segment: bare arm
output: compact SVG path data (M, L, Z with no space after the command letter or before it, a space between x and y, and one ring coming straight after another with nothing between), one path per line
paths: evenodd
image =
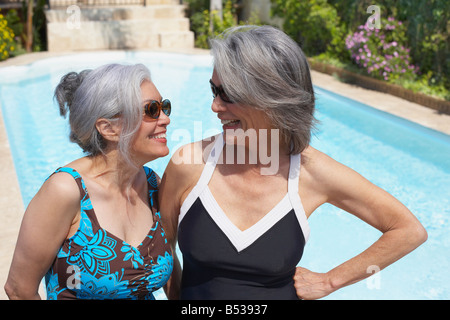
M171 160L168 165L163 176L159 189L159 199L162 222L168 240L171 247L174 260L173 270L170 279L164 287L166 295L169 300L179 299L181 282L181 267L176 253L177 231L178 217L180 205L179 193L177 190L177 184L175 183L176 177L176 169L175 164Z
M416 248L426 240L427 234L422 225L408 209L390 194L373 184L351 169L339 163L316 150L310 150L311 161L301 170L306 169L311 178L309 182L315 185L312 189L316 190L326 202L330 203L356 216L382 232L382 236L373 244L360 254L324 274L315 273L303 268L298 268L295 277L295 285L299 296L304 299L316 299L327 295L334 291L370 276L366 269L370 266L376 266L381 270L396 261Z
M24 215L7 281L5 285L5 291L10 299L40 299L38 288L41 280L50 267L62 243L67 236L73 221L80 209L80 195L78 187L70 175L63 173L57 173L47 180L30 203Z
M201 160L203 155L203 147L208 145L208 141L189 144L177 150L168 165L161 182L159 194L159 200L163 225L166 231L166 235L173 251L174 259L174 268L170 279L165 287L165 291L168 299L179 299L180 294L182 269L176 253L177 235L179 216L182 203L187 195L196 183L202 171L204 165Z

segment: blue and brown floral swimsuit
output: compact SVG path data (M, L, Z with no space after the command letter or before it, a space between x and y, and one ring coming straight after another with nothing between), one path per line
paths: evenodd
M163 229L161 224L159 211L155 213L153 226L141 244L137 248L131 245L100 227L90 200L86 187L80 174L71 168L60 168L54 172L65 172L73 176L80 189L80 198L81 216L79 228L71 238L65 240L58 252L55 260L45 277L47 290L47 299L154 299L152 292L157 290L166 284L171 274L173 267L173 257ZM158 192L156 176L153 170L143 167L147 176L150 207L158 207Z

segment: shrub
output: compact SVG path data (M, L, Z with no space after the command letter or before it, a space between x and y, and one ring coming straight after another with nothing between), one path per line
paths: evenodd
M365 69L368 74L376 78L392 82L396 82L398 78L407 79L413 79L418 71L418 67L414 66L411 62L410 51L406 46L406 31L402 22L390 17L387 19L381 19L382 29L370 28L368 22L364 25L359 26L357 31L347 36L345 43L347 48L350 52L353 62L361 68Z
M272 4L272 15L284 18L283 26L283 30L296 41L301 45L303 51L310 56L316 55L327 52L334 56L340 56L346 53L342 40L345 35L339 16L335 8L325 0L310 0L306 1L290 0L271 0Z
M3 60L7 59L10 55L11 52L15 50L15 47L14 34L11 28L8 27L8 25L7 21L4 16L0 13L0 61Z
M231 0L227 0L223 8L222 13L222 19L220 19L218 13L214 11L210 14L209 10L204 10L201 12L194 13L191 17L192 29L195 31L196 35L195 45L196 47L208 49L209 47L208 39L217 35L223 32L228 28L237 25L236 21L234 17L234 11L233 4Z
M195 33L196 37L195 42L195 46L200 48L209 49L209 44L208 39L217 36L227 29L238 25L236 15L236 11L235 6L236 0L226 0L222 10L222 20L219 16L218 12L213 11L211 14L208 9L204 9L200 12L195 12L190 16L191 28ZM242 21L238 24L248 24L261 25L261 20L253 14L249 17L249 21ZM196 1L191 0L193 4Z

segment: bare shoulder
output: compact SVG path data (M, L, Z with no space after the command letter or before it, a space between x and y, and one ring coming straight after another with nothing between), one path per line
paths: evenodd
M335 198L344 199L348 196L363 189L367 189L370 183L358 173L350 168L342 164L326 154L310 146L302 152L301 165L299 184L299 192L306 210L310 214L318 207L326 202L335 202Z
M63 220L72 221L75 217L80 207L80 190L75 180L70 174L63 172L58 172L49 177L44 183L40 189L31 201L26 211L32 211L36 210L46 213L56 219L60 218Z
M327 202L336 202L336 199L345 199L351 196L355 198L355 194L363 195L363 191L374 192L374 185L360 174L349 167L335 160L331 157L309 146L302 154L302 175L304 175L310 187L322 194L326 199Z
M208 158L217 136L213 136L205 139L187 144L182 146L175 151L165 171L164 176L167 176L167 180L171 177L176 176L179 182L190 183L193 181L197 181L200 176L204 166Z
M39 192L42 196L58 199L61 201L65 201L79 203L80 197L80 190L74 178L69 174L65 172L57 172L50 176L45 182L42 186Z
M30 202L25 212L23 225L25 229L29 231L31 227L37 230L47 230L44 232L49 232L59 239L65 239L70 226L76 218L80 208L80 190L75 180L70 174L63 172L58 172L50 176L44 183L40 189Z
M178 218L182 204L190 192L195 186L200 177L215 140L214 138L202 140L184 145L175 151L166 168L160 184L159 201L161 214L167 237L171 243L175 244Z
M302 153L301 161L302 171L306 171L312 175L316 178L320 178L321 176L325 176L338 167L342 166L341 164L326 154L310 146L309 145Z
M195 185L200 177L210 152L215 142L215 137L211 137L200 141L194 142L184 145L175 151L166 168L161 181L160 194L161 200L164 202L170 194L171 203L176 203L176 205L180 206L186 196Z

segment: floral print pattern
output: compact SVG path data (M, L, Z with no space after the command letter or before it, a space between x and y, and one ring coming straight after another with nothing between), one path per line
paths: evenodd
M47 291L47 298L52 300L65 299L154 299L153 292L165 285L169 278L173 268L173 257L162 227L159 212L154 213L154 224L141 244L137 247L132 246L99 226L86 186L78 172L70 168L60 168L54 172L65 172L71 174L79 186L81 215L80 225L75 235L65 241L61 247L53 264L45 276ZM157 182L155 173L149 168L144 167L147 176L149 195L149 205L157 208Z

